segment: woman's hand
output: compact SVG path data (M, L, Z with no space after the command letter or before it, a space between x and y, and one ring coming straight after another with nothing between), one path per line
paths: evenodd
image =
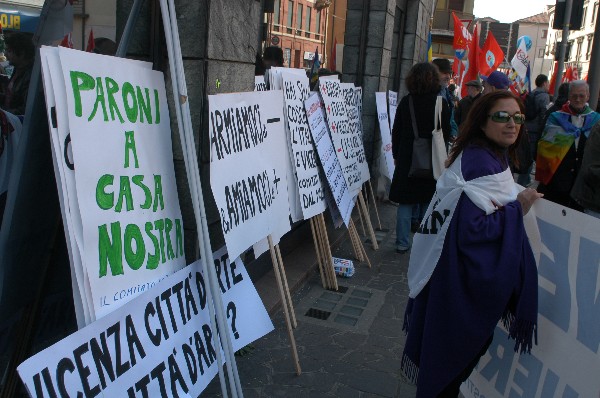
M535 201L540 198L544 196L542 193L538 193L535 189L530 188L526 188L526 189L522 191L517 195L517 199L520 203L523 211L523 215L526 215Z

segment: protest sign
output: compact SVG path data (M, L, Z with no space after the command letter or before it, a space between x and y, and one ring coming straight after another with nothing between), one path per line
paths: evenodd
M171 145L171 138L163 74L147 68L137 67L130 61L60 47L58 51L65 89L68 127L75 167L75 187L81 220L83 246L81 258L89 280L95 318L99 318L123 304L160 279L182 268L185 264L183 248L183 228L175 183ZM46 57L49 67L56 68L56 62Z
M361 184L369 181L370 177L369 170L364 150L364 145L362 137L362 127L361 112L358 106L358 100L355 89L354 84L350 83L340 83L343 97L346 107L348 126L350 133L353 137L352 141L357 149L356 150L356 156L358 160L358 167L360 168Z
M473 373L460 389L466 398L484 397L489 398L515 396L537 398L578 397L597 397L600 391L600 355L600 332L598 291L600 284L600 220L542 199L537 201L533 207L539 229L540 242L539 247L532 242L532 248L538 262L538 344L533 346L531 355L514 353L514 340L509 340L507 331L499 326L495 330L493 342Z
M255 76L255 91L267 91L267 88L264 76Z
M395 119L397 109L398 105L398 93L393 91L388 91L389 113L388 112L389 115L390 131L393 131L393 127Z
M390 134L386 98L384 91L375 93L378 118L381 136L381 151L380 155L384 165L381 169L382 173L391 180L395 169L392 148L391 132Z
M341 166L346 183L352 196L356 195L360 189L363 181L362 173L363 169L362 164L366 162L362 140L357 134L354 123L349 120L342 88L338 81L330 80L320 80L319 85L319 90L323 99L324 108L326 112L326 120L328 125L335 151Z
M221 218L221 224L229 254L236 257L255 243L276 231L279 236L283 236L282 230L286 225L289 232L289 210L286 174L289 162L286 162L287 147L283 121L283 95L281 91L256 92L213 95L209 96L209 132L211 147L211 159L210 176L212 192Z
M322 103L317 93L313 93L304 103L307 118L309 123L310 129L323 169L335 206L329 206L335 221L334 213L337 211L345 224L348 227L354 203L354 200L350 193L338 158L335 154L335 150L328 132L328 127L326 122ZM340 224L335 223L337 227Z
M358 112L359 118L359 129L361 138L364 138L363 134L362 113L362 109L363 103L362 96L363 90L362 92L362 87L356 87L354 88L355 92L357 101Z
M289 131L289 141L296 178L294 182L298 188L299 201L304 219L307 219L321 213L325 210L323 187L320 177L316 151L304 107L304 101L309 97L309 82L307 77L283 72L284 97L286 118Z
M208 305L211 305L211 297L207 296L205 276L202 272L198 261L167 278L115 311L30 358L18 367L19 374L31 395L38 397L96 396L113 397L163 397L198 396L218 372L216 353L218 342L217 331L211 329ZM224 248L213 254L220 289L223 294L223 305L229 321L229 331L234 350L238 350L272 330L273 326L242 262L238 259L231 263Z

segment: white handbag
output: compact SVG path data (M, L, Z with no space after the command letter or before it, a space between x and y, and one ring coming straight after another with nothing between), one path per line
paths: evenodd
M445 163L448 157L448 155L441 126L442 104L442 96L438 96L436 100L434 119L434 129L432 132L432 163L433 175L436 180L439 178L445 169Z

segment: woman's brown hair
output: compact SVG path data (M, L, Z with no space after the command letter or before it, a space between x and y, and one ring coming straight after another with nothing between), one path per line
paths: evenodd
M410 69L405 81L407 89L410 94L422 94L435 93L439 92L441 88L438 68L433 64L425 62L426 63L417 63Z
M489 112L498 101L505 99L511 99L516 101L520 109L520 112L524 114L524 106L521 100L509 91L497 91L483 95L476 100L468 113L466 121L461 125L460 132L451 149L447 163L448 168L465 148L471 144L477 144L488 148L500 155L505 151L486 137L483 127L487 122ZM508 155L513 164L518 166L518 160L516 154L516 150L522 139L523 125L516 125L519 132L516 140L508 149Z

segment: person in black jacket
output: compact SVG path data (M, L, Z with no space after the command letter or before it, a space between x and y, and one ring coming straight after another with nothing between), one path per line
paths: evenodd
M432 173L425 177L409 177L412 162L414 134L409 103L412 98L418 137L431 140L434 123L435 103L441 87L437 67L429 63L418 63L411 68L405 82L409 94L403 97L398 106L392 133L392 148L395 165L395 169L390 190L390 200L399 203L397 214L396 239L396 252L405 253L411 248L410 235L412 210L414 206L419 206L421 220L435 191L436 183ZM450 124L451 113L447 101L442 99L442 120L441 125L446 143L449 139L451 129ZM431 151L428 156L431 160Z

